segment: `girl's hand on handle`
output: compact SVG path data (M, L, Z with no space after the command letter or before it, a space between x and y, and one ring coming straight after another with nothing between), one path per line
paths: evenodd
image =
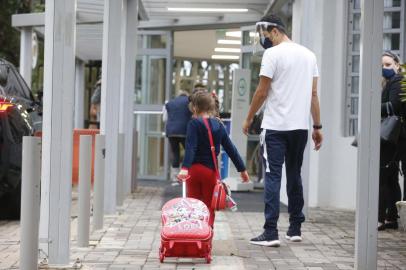
M249 176L246 170L242 172L240 172L240 173L242 180L242 182L249 182L250 178L249 180Z
M187 169L181 169L178 175L177 176L178 180L182 182L183 182L189 179L190 177Z

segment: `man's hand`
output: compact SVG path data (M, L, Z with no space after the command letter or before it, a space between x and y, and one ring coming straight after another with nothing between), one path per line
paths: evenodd
M314 129L312 134L312 138L313 140L315 145L314 150L318 151L321 147L322 145L323 137L322 133L320 129Z
M260 76L260 78L259 83L255 92L253 96L249 110L246 119L243 124L242 130L245 135L248 135L248 131L253 121L254 117L257 112L263 105L268 96L268 94L269 90L270 92L272 79L265 76Z
M241 179L242 177L242 182L248 182L249 180L249 176L246 170L242 172L240 172Z
M242 130L245 135L248 135L248 131L253 121L253 119L246 119L243 123Z

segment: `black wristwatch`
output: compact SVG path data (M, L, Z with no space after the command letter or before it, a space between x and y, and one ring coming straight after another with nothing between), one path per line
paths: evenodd
M319 125L313 125L313 129L319 130L317 129L322 129L322 125L321 124Z

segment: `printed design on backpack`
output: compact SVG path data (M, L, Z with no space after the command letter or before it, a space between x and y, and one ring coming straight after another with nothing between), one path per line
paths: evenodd
M175 227L176 227L177 230L183 232L187 231L202 230L203 226L202 225L202 221L200 220L187 219L177 222L169 223L166 225L164 226Z
M165 226L169 226L171 227L175 226L179 223L188 220L204 221L208 221L210 215L206 205L202 202L198 200L187 198L189 199L182 199L175 201L177 202L171 205L171 201L164 206L163 216L165 219ZM170 206L166 208L165 206Z

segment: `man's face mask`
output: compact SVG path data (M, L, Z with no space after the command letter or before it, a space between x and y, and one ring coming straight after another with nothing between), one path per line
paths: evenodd
M260 41L261 46L266 50L267 49L272 47L273 45L272 41L268 38L270 37L263 37L265 38L261 38Z
M269 35L268 31L269 27L273 26L277 26L277 24L268 22L260 22L256 23L256 30L254 39L253 50L253 54L257 54L265 49L265 50L272 47L273 45L271 39L268 37Z

